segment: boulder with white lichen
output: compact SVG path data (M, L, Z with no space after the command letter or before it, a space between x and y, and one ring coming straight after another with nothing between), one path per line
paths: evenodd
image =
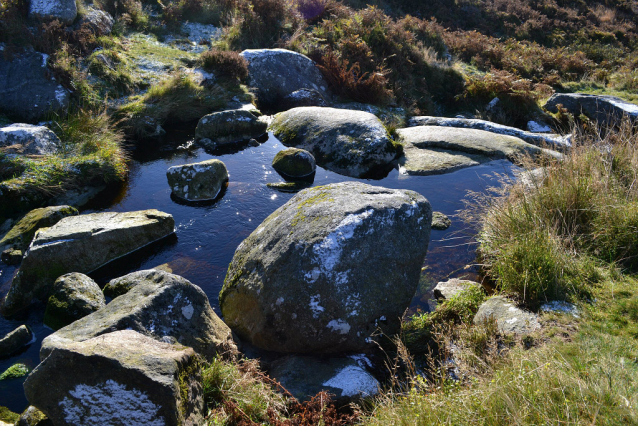
M228 180L228 172L225 165L221 160L213 159L202 162L171 167L167 171L167 178L173 194L179 198L188 201L199 201L212 200L217 197Z
M212 149L218 146L230 144L261 136L267 131L267 124L259 120L251 111L240 109L217 112L206 115L200 119L196 127L195 136L196 142L205 148Z

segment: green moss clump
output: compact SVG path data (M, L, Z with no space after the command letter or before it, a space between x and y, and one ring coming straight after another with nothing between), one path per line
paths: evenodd
M26 365L19 363L13 365L3 372L0 376L0 381L18 378L24 377L30 373L30 369Z
M12 424L16 423L19 419L20 415L11 411L7 408L3 406L0 406L0 421L6 422L7 423Z

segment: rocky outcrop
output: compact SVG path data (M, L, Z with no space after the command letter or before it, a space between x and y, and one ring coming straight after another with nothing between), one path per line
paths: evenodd
M82 17L78 24L78 28L87 27L91 29L95 35L99 36L112 34L111 33L114 21L113 17L108 13L102 10L91 7L87 7L87 11Z
M30 403L39 408L57 425L104 425L108 424L171 425L203 425L204 405L201 378L201 367L194 351L184 346L157 341L132 330L123 330L110 333L55 349L34 370L24 383L25 394Z
M172 215L155 210L145 210L133 212L119 213L112 212L66 217L51 227L42 229L38 231L24 257L19 271L14 278L4 302L3 313L8 316L27 306L33 298L47 299L50 294L52 284L61 275L71 272L89 273L111 261L174 233L174 221Z
M554 113L558 112L558 106L559 104L570 113L576 116L583 114L596 121L607 124L618 124L625 115L632 120L638 120L638 105L628 102L616 97L610 96L591 95L575 93L561 94L558 93L551 96L543 108Z
M69 273L58 278L55 282L52 289L52 293L48 300L44 316L44 324L55 330L59 329L106 306L104 295L98 285L90 278L84 274L76 273Z
M77 209L67 205L63 206L55 206L36 209L32 210L16 223L4 237L0 241L0 252L11 248L25 252L29 246L37 230L43 228L49 227L54 225L65 217L79 215Z
M431 207L424 197L412 191L387 189L353 181L311 188L300 192L266 219L237 249L229 268L220 296L222 313L227 324L244 339L261 348L281 352L337 352L361 350L370 346L370 335L380 326L387 335L399 331L401 317L413 296L418 284L421 266L428 247L431 219Z
M554 149L566 149L571 147L571 136L562 136L554 134L534 133L484 120L476 119L435 117L431 116L417 116L411 118L408 123L409 127L422 126L436 126L475 129L502 135L507 135L516 137L528 143L538 146L543 147L547 146Z
M59 111L68 107L69 101L69 92L59 84L50 75L47 65L48 55L32 51L18 55L13 55L11 60L6 59L4 55L0 55L0 109L9 116L19 120L34 121L51 112ZM49 0L39 0L45 2Z
M272 167L278 172L286 177L295 178L305 177L314 174L316 169L316 164L314 156L306 150L295 148L288 148L277 153L273 160Z
M444 282L438 282L433 291L434 297L439 300L448 300L471 287L477 286L480 287L480 284L473 281L455 278L449 280Z
M303 89L311 89L317 92L324 99L330 99L328 85L321 72L314 62L307 57L299 53L283 49L257 49L253 50L244 50L240 55L247 60L250 75L249 85L257 89L258 106L281 111L281 101L285 98L289 99L292 94Z
M321 166L334 172L353 177L365 177L380 168L387 167L401 151L401 146L393 142L384 126L378 118L369 112L316 107L301 107L278 114L271 126L273 133L284 145L301 148L310 151Z
M48 127L21 123L16 123L0 128L0 152L8 154L39 155L56 154L61 147L61 143L58 137Z
M0 357L6 357L20 350L33 341L33 334L26 325L22 325L0 339Z
M125 294L116 298L103 308L61 329L44 339L40 354L43 361L55 348L63 348L76 342L81 342L113 331L130 329L163 341L175 342L192 347L195 351L208 359L212 359L217 353L235 349L230 330L212 309L204 292L184 278L167 272L154 270L136 272L135 278L140 281Z
M514 161L523 156L529 155L534 156L543 155L559 157L559 153L538 147L527 143L513 136L501 135L481 130L434 126L418 126L397 130L399 141L404 144L404 156L400 161L402 173L412 175L429 175L446 173L487 162L496 159L507 159Z
M444 230L448 229L451 225L451 221L448 216L440 212L433 212L432 225L432 229L437 230Z
M179 198L188 201L196 201L213 200L218 196L228 179L228 173L225 165L221 160L213 159L197 163L174 166L168 169L167 174L168 182L173 194Z
M238 109L212 113L201 118L197 124L195 136L197 143L205 148L212 149L224 145L239 142L260 136L265 133L268 126L249 111L244 109Z
M47 20L57 20L66 25L72 24L77 15L77 6L75 0L30 0L29 5L29 18L46 21Z
M490 298L482 304L474 318L474 323L478 324L492 318L496 321L498 329L501 333L523 335L528 334L540 328L540 324L538 320L538 315L518 308L513 302L502 296L496 296Z

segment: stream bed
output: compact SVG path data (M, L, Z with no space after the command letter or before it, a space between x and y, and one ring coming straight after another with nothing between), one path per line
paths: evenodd
M275 154L285 147L271 135L258 146L245 146L240 150L212 155L192 144L192 129L171 131L160 144L156 142L139 145L132 153L129 179L124 185L104 191L80 212L115 211L119 212L150 209L156 209L172 214L176 224L176 235L108 265L91 275L101 286L111 279L139 269L147 269L165 264L176 274L181 275L202 288L207 295L214 310L219 314L218 296L235 249L267 216L295 195L265 186L284 180L270 167ZM451 217L453 226L444 231L432 230L428 253L424 263L425 271L408 313L430 310L431 288L439 281L456 277L476 278L477 267L468 267L475 262L475 246L472 241L472 230L453 214L462 208L468 191L480 191L499 184L498 174L511 176L516 168L507 160L499 160L444 175L424 176L401 175L398 170L392 170L387 176L377 180L364 180L346 177L318 167L313 185L360 180L370 184L392 188L413 190L427 197L434 211L439 211ZM172 198L165 171L171 166L203 161L216 157L225 163L229 173L229 185L221 197L213 203L186 204ZM39 362L38 353L42 340L53 332L42 324L44 305L39 305L10 320L0 318L0 335L4 335L22 324L29 324L37 339L22 352L7 359L0 359L0 373L18 361L34 368ZM0 381L0 404L20 414L28 405L22 389L23 379ZM16 268L0 264L0 296L5 296Z

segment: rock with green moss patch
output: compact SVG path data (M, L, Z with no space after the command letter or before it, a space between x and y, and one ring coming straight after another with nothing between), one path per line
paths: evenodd
M63 218L79 214L76 208L66 205L61 206L54 206L35 209L28 213L14 225L11 229L0 241L0 252L10 248L16 249L25 252L29 246L37 230L43 228L53 226Z
M92 279L85 275L80 273L71 273L60 276L55 282L52 289L52 293L48 300L44 316L44 324L55 330L59 329L102 308L106 305L104 296L100 288Z
M8 356L20 350L33 340L33 334L29 328L25 325L22 325L6 335L0 341L0 357Z
M208 359L212 359L218 352L225 352L235 349L230 330L211 308L207 297L201 289L184 278L167 272L152 269L130 274L124 279L139 281L128 292L116 298L105 307L61 329L44 339L40 354L43 361L52 350L116 330L131 329L159 339L174 339L184 345L189 346Z
M288 148L277 153L273 159L272 166L275 170L286 177L295 178L305 177L314 173L316 169L316 164L314 156L306 150L295 148Z
M225 165L222 161L215 159L211 159L203 162L174 166L168 169L167 174L168 182L173 194L179 198L188 201L195 201L214 200L220 193L225 184L228 180L228 173Z
M18 420L20 416L19 414L13 412L6 407L2 406L0 406L0 425L5 424L14 425Z
M0 255L0 260L4 263L8 265L19 265L21 262L24 253L20 250L9 248L11 249L4 250Z
M16 363L4 371L0 376L0 381L7 380L24 377L24 376L28 375L30 371L29 367L24 364L20 363Z
M228 110L209 114L201 118L196 126L195 138L199 144L206 148L212 149L217 146L239 142L260 136L265 133L267 129L267 125L250 112L246 110L239 109L237 110Z
M237 249L228 270L220 296L220 304L225 321L241 337L261 348L281 352L339 352L361 350L372 346L371 335L379 326L389 335L399 330L401 316L409 304L418 284L422 263L427 251L431 222L431 210L428 200L414 191L389 189L351 182L310 188L300 192L266 219Z
M278 114L270 126L273 133L284 145L306 149L312 153L319 165L334 172L353 177L365 177L380 168L388 168L397 155L402 152L402 147L393 142L384 126L376 116L368 112L318 107L300 107Z
M502 296L495 296L482 303L474 318L474 323L477 324L492 318L496 321L498 329L501 333L524 335L528 334L540 328L540 324L538 320L538 315L522 309L518 307L510 300Z
M44 413L33 406L29 406L23 413L19 415L19 419L17 421L16 426L53 426L52 422Z
M440 212L434 212L433 214L432 225L432 229L439 230L443 230L448 229L451 225L451 221L448 216Z
M283 192L290 193L298 192L311 186L312 186L312 182L304 181L295 181L293 182L287 182L267 183L267 187Z
M3 315L10 315L27 306L33 298L48 299L54 281L61 275L71 272L89 273L113 260L123 256L174 233L175 225L172 215L156 210L139 211L119 213L113 212L89 214L64 218L52 227L39 230L24 257L19 271L14 278L4 303Z
M193 349L176 344L160 342L132 330L123 330L109 333L53 350L31 374L24 384L25 394L30 403L39 408L57 425L122 424L157 425L203 425L204 405L201 378L201 364Z

